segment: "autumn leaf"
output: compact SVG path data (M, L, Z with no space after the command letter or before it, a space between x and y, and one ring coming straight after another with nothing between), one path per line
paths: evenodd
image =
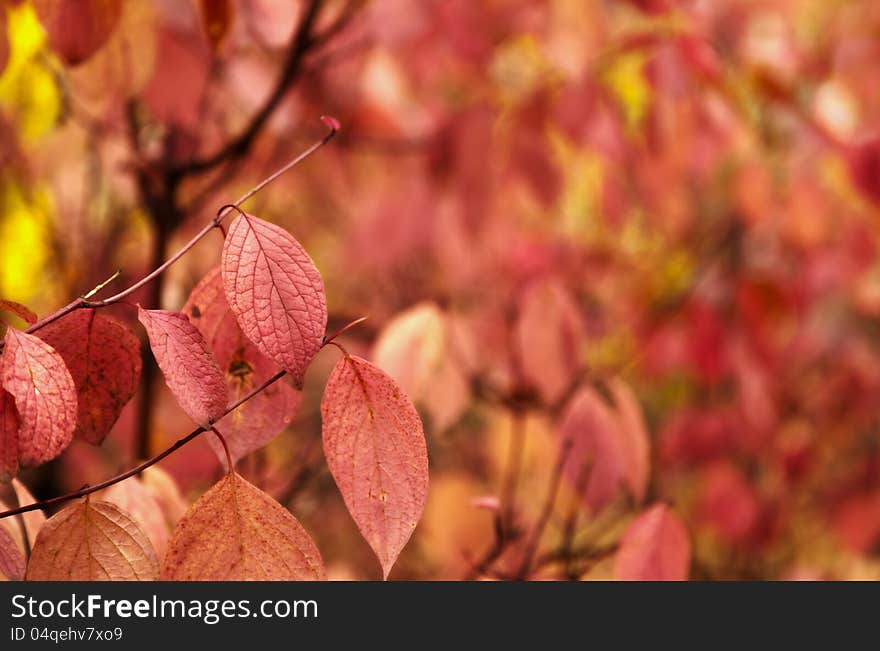
M169 529L162 509L154 496L137 477L130 477L107 488L96 495L98 499L114 504L122 511L128 515L138 524L149 539L159 561L163 558L169 538Z
M214 422L224 414L228 400L228 392L224 376L200 332L182 313L162 310L144 310L138 306L138 317L147 331L152 351L170 389L185 412L200 426L206 426Z
M544 401L551 404L559 400L573 380L580 366L580 347L583 334L583 324L576 304L566 289L558 283L548 281L531 285L522 295L519 306L519 315L514 333L518 358L524 379L536 387Z
M377 555L386 578L419 521L426 501L428 484L428 455L421 421L413 404L390 377L380 369L362 358L345 355L336 365L328 380L321 403L323 446L328 465L348 509L362 534Z
M290 373L296 386L301 388L304 373L313 357L321 349L327 321L327 309L323 282L320 274L311 259L296 239L282 228L247 214L242 214L232 222L224 243L221 267L223 284L229 306L242 330L261 352Z
M666 504L658 503L640 514L629 526L623 536L614 560L614 577L618 580L645 581L662 581L687 580L689 573L691 546L688 531L679 517Z
M46 521L39 533L33 547L27 570L27 581L145 581L158 579L158 561L147 536L133 519L113 504L87 499L65 508Z
M320 553L306 531L293 515L268 495L234 472L228 474L197 501L180 521L174 531L168 547L162 571L162 580L197 581L272 580L283 581L324 580L325 572Z
M192 291L182 310L203 335L225 375L231 401L237 401L277 373L279 369L277 365L260 352L241 330L227 304L219 267L208 272ZM291 422L299 407L302 395L283 379L273 384L240 406L216 424L222 432L234 463L247 454L265 445ZM207 440L222 463L226 463L225 451L215 436Z
M126 326L91 309L74 311L46 326L37 335L52 346L63 358L70 372L77 390L78 406L76 437L98 446L110 432L122 410L137 390L142 366L141 343Z
M76 424L77 398L74 382L62 358L51 346L35 336L9 328L4 339L6 344L0 359L0 385L13 396L19 419L19 426L16 437L19 464L25 466L35 466L53 459L65 449L71 441Z
M433 302L422 302L395 316L381 331L372 349L371 357L374 363L388 373L414 402L424 406L430 416L432 426L439 431L446 429L457 420L466 407L470 396L466 380L451 352L450 333L445 314Z
M0 525L0 580L4 579L9 580L20 580L24 577L26 564L24 554L6 527Z
M0 299L0 311L7 312L17 315L19 317L30 325L32 325L37 322L37 317L35 313L25 306L16 302L4 299ZM0 27L3 27L2 23L0 23Z
M34 4L41 21L47 30L52 48L70 65L76 65L86 60L92 55L107 41L119 20L122 8L122 0L80 0L76 2L69 2L65 0L34 0Z
M618 378L608 384L616 403L608 404L591 385L581 387L566 405L558 426L559 440L572 442L570 461L566 466L566 473L576 486L584 481L580 473L587 472L583 495L587 504L595 510L600 510L609 504L625 488L638 502L643 498L646 490L649 470L649 445L640 407L630 389Z
M18 436L19 419L13 396L0 387L0 483L6 483L17 475L19 467Z
M436 368L440 365L444 352L445 331L442 313L434 303L424 302L416 305L395 316L381 331L374 344L371 357L375 364L387 372L414 401L418 401L429 387Z
M612 377L606 382L614 402L622 445L627 458L624 468L624 479L635 499L640 502L645 498L650 472L650 440L641 405L631 387L619 377Z

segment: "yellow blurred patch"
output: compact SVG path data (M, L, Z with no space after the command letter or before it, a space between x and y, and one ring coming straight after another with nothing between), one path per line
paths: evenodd
M490 78L498 86L502 101L506 104L514 104L537 88L550 72L550 67L533 36L525 34L510 39L500 44L496 50L489 68Z
M645 56L637 52L624 54L616 58L603 73L603 80L615 96L623 110L627 125L632 131L640 127L648 109L651 96L651 89L644 75Z
M31 5L26 3L8 8L8 32L10 44L9 62L0 79L0 105L8 109L15 115L22 137L27 141L32 141L48 131L57 121L61 111L61 94L51 68L51 54L45 50L46 35Z
M564 233L577 238L584 243L596 242L604 224L602 220L598 219L602 189L605 178L605 169L602 159L592 151L581 149L566 140L558 133L550 133L550 140L560 166L566 173L563 189L560 198L559 209L562 221L561 226Z
M46 285L45 271L48 260L48 216L50 212L49 195L44 191L34 191L27 201L18 187L7 183L0 194L3 216L0 222L0 293L3 297L27 304L37 295L43 293L40 288Z

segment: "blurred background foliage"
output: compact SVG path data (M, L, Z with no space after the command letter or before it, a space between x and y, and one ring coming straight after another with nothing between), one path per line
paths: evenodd
M873 0L568 0L180 1L88 0L78 3L3 0L0 17L0 294L45 315L121 269L120 289L153 268L227 204L324 133L318 115L334 115L344 125L337 141L247 203L248 211L290 229L312 255L327 284L331 331L364 314L370 319L342 337L349 350L372 358L394 374L416 401L426 423L432 475L426 514L395 572L397 578L506 578L515 570L542 511L550 506L533 577L610 577L608 551L642 503L666 501L686 522L693 545L691 577L721 579L880 578L880 327L880 133L880 4ZM320 453L319 399L337 352L325 349L309 371L301 409L289 429L241 463L242 473L290 506L315 538L334 578L377 578L375 564L345 510ZM171 443L192 427L154 372L145 372L145 388L99 449L77 441L58 460L24 477L40 498L100 480ZM195 283L219 261L220 238L212 236L134 299L145 306L179 310ZM161 464L190 499L219 477L218 460L202 440ZM564 416L576 394L596 397L560 486L549 501ZM619 437L629 427L650 443L649 463L639 466ZM115 306L112 314L134 324L131 307Z

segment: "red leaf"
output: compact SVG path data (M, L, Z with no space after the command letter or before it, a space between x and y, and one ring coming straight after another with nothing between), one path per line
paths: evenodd
M217 51L221 42L228 31L232 22L233 14L233 9L230 0L200 0L200 4L202 23L203 28L211 44L212 50Z
M851 177L856 187L871 201L876 205L880 205L880 136L873 136L851 146L846 152L846 157Z
M631 387L618 377L609 379L608 384L616 409L623 449L626 451L627 459L625 466L625 480L635 498L639 502L644 499L650 474L650 441L641 406Z
M309 363L321 347L327 323L326 297L321 276L311 259L295 238L282 228L244 213L236 218L231 225L224 244L222 258L222 279L229 306L246 336L251 339L260 351L290 373L297 387L301 387L304 373Z
M658 503L640 514L629 526L623 536L614 560L614 575L617 580L642 581L666 581L687 580L689 572L691 545L687 529L679 517L664 504Z
M13 396L0 387L0 483L6 483L16 476L19 468L18 435L19 419Z
M152 351L169 387L183 410L200 426L210 425L224 414L228 400L228 392L224 376L200 332L182 313L163 310L145 310L138 306L138 317L147 331Z
M4 578L10 580L20 580L24 577L26 565L24 555L15 540L10 533L5 527L0 526L0 579Z
M0 358L0 383L5 390L12 394L19 417L19 428L17 434L18 459L20 465L31 466L42 464L54 458L66 448L72 439L76 423L77 399L74 382L62 358L52 347L35 336L9 328L5 337L5 348Z
M326 576L320 553L306 531L293 515L272 498L235 473L227 475L196 502L178 524L173 533L162 570L162 580L193 581L265 580L322 580Z
M204 336L226 378L231 400L235 402L277 373L279 368L260 352L241 330L227 304L219 267L208 272L192 291L183 311ZM228 445L233 462L266 444L290 423L300 404L301 394L282 379L273 384L222 419L217 425ZM208 441L224 465L227 460L222 446L215 437L209 437Z
M48 325L40 331L39 337L51 345L63 358L76 385L78 397L78 411L76 436L94 445L99 445L109 433L124 407L136 392L140 376L142 363L140 340L125 326L90 309L75 311Z
M35 313L25 306L16 302L4 299L0 299L0 311L9 312L15 314L30 325L32 325L37 322L37 317ZM2 66L0 66L0 70L2 70Z
M336 365L328 380L321 403L324 451L330 471L357 526L378 557L386 579L400 552L411 536L421 516L427 496L428 480L428 457L421 420L412 403L392 379L377 367L358 357L344 356Z
M120 18L122 6L122 0L80 0L73 2L66 0L35 0L34 4L40 19L47 31L51 47L70 65L75 65L84 61L94 54L109 38Z

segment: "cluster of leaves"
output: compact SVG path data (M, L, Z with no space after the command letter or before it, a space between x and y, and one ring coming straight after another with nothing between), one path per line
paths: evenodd
M236 264L273 266L248 252L261 236L299 253L280 227L240 216L229 229L221 262L192 254L132 298L145 306L182 305L181 314L142 309L139 315L170 392L145 393L119 414L138 386L149 388L152 358L141 359L131 320L83 306L35 332L41 344L13 331L4 358L48 346L59 352L71 378L54 371L41 397L79 392L76 414L68 400L50 424L20 373L4 370L4 448L3 469L42 463L68 436L97 444L120 418L103 447L73 445L47 472L50 482L72 490L88 475L117 465L123 449L158 443L183 427L174 400L199 424L221 432L204 434L222 462L239 466L198 501L208 515L180 520L186 496L215 481L216 465L192 445L167 460L172 479L153 468L111 487L116 505L138 522L155 550L181 577L194 576L188 557L165 552L171 528L193 523L185 545L198 551L209 515L229 516L221 502L247 480L298 514L327 557L330 577L364 576L350 511L387 572L402 544L414 534L396 569L402 576L490 578L863 578L880 576L880 469L874 396L880 388L877 209L880 203L876 33L880 17L873 0L822 3L804 0L710 3L681 0L472 2L468 0L279 3L245 0L157 5L119 0L70 2L2 2L11 47L0 38L0 118L3 214L0 230L0 293L48 312L48 306L97 283L108 268L150 272L205 204L222 202L235 182L250 186L286 158L307 116L329 110L348 125L342 138L295 179L264 193L261 213L297 232L324 273L296 265L272 277L305 287L302 294L254 292ZM405 482L382 482L385 472L402 473L425 454L394 437L424 421L432 464L429 496L420 474ZM333 370L319 356L326 325L333 332L365 313L371 320L343 336L347 353ZM293 527L290 568L311 568L312 549ZM65 352L66 341L101 341L87 360ZM370 422L389 434L373 448L355 431ZM392 418L350 401L354 395L395 410ZM376 525L388 502L400 506L392 527ZM95 384L107 390L86 400L80 387ZM379 381L378 367L388 373L400 391ZM254 395L282 369L289 374ZM4 309L33 318L11 302Z
M243 212L231 224L224 242L222 264L199 283L187 301L187 313L136 307L153 353L172 393L200 431L212 430L222 444L228 473L183 515L167 542L164 538L165 518L148 514L149 495L135 478L124 479L122 495L101 500L86 498L45 520L39 512L24 529L32 546L26 565L23 541L14 539L15 527L0 529L0 569L6 577L34 580L268 580L317 580L326 577L321 555L308 533L290 512L233 470L236 460L263 445L282 429L299 403L296 395L310 362L325 343L326 301L322 277L301 245L286 230ZM34 334L8 327L0 360L0 455L3 481L9 482L22 466L40 465L60 455L75 436L99 446L136 390L140 372L140 342L126 327L88 308L67 313L42 328L28 308L4 299L0 307L27 319ZM421 421L413 405L393 380L375 365L344 351L322 398L324 448L329 467L357 525L378 556L386 578L420 518L427 494L428 458ZM265 384L286 374L292 384L238 407L244 386L261 393ZM15 484L27 504L34 503L23 486Z

